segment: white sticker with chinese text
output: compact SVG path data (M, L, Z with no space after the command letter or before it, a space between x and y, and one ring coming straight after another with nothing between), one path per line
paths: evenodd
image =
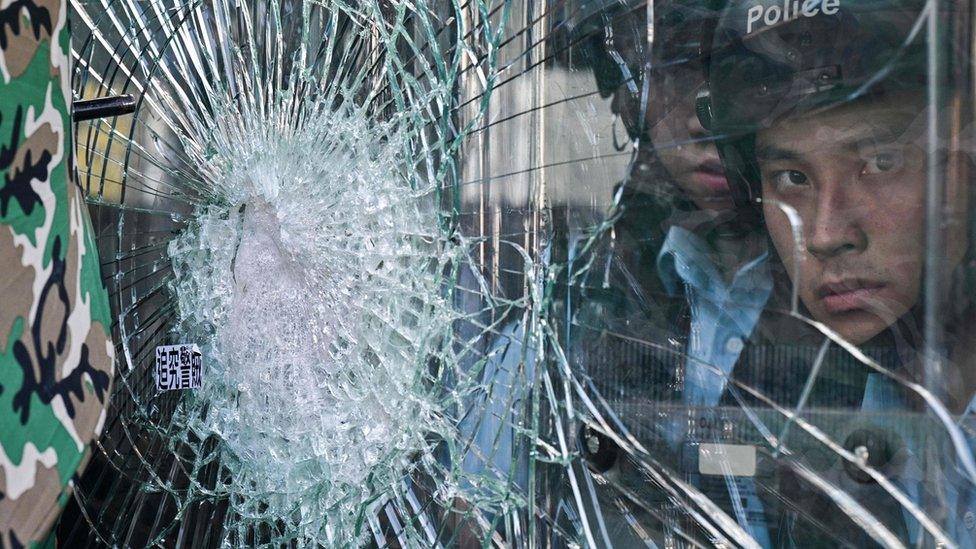
M184 389L197 389L201 387L202 373L202 354L196 344L180 344L176 345L157 346L155 352L155 359L154 376L157 391L164 391Z

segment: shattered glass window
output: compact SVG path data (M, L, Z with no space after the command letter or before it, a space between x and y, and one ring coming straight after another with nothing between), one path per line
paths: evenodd
M123 546L433 546L672 547L973 546L976 542L976 384L971 129L973 117L972 7L966 2L910 0L601 0L428 2L75 0L72 9L75 100L132 94L135 113L77 123L78 180L87 195L113 311L117 369L108 420L56 532L61 543ZM158 384L173 345L198 346L201 369L182 389Z

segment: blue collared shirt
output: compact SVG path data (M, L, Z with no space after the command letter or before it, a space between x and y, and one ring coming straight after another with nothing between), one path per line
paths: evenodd
M706 242L688 230L675 226L670 229L657 259L658 272L667 292L676 296L682 286L691 311L690 329L686 354L683 400L685 405L703 408L717 406L729 376L771 293L772 279L769 272L767 251L743 265L728 284L710 258L710 250ZM726 481L737 522L763 547L771 547L770 537L755 484L751 478L727 477ZM673 443L678 444L683 434L683 421L678 419L669 433Z
M675 226L670 229L657 259L658 272L667 292L677 296L682 285L691 310L691 322L686 353L684 402L690 405L711 407L717 405L727 380L771 293L772 281L769 271L767 252L743 265L728 285L710 258L709 246L700 237L685 229Z
M876 421L883 421L889 417L891 424L885 426L894 430L903 437L908 455L902 471L892 481L913 503L920 506L924 512L924 487L928 484L930 488L940 490L944 498L946 517L944 525L946 535L961 547L976 547L976 491L971 481L956 461L956 450L950 447L941 448L934 453L944 461L937 466L942 470L942 478L927 482L924 470L925 446L936 442L940 437L930 438L914 429L906 428L895 412L909 410L893 380L880 374L874 373L868 375L862 407L863 411L877 413ZM911 543L922 539L923 531L918 521L906 508L901 511ZM976 427L976 398L975 396L957 422ZM966 436L970 453L976 446L976 437Z
M684 397L689 406L714 406L718 404L725 382L756 323L772 288L766 253L742 266L728 285L711 261L707 245L701 238L682 228L672 227L657 258L658 273L667 290L676 296L682 287L691 307L691 317ZM490 383L489 388L472 410L484 410L483 414L473 414L462 420L460 430L471 442L472 450L463 460L462 469L470 479L487 473L499 482L515 467L521 470L526 465L512 463L511 453L514 434L509 414L513 406L523 395L520 380L530 379L535 355L532 344L523 350L523 339L527 336L520 322L503 327L490 351L483 375ZM737 501L745 501L751 515L762 508L751 479L730 480L729 489ZM748 524L743 513L738 513L739 521L763 547L770 547L765 525ZM466 489L478 489L469 482L464 482ZM527 371L519 373L520 364L525 364Z

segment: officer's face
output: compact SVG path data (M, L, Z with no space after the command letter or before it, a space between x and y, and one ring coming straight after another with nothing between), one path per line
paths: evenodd
M924 216L926 169L923 104L920 98L903 98L862 101L821 113L787 119L757 135L757 152L762 174L763 207L769 234L802 300L814 319L823 322L855 345L870 339L910 310L919 299L923 262ZM793 220L784 210L795 210Z
M695 96L704 85L703 69L698 61L692 60L674 64L665 69L655 69L648 74L649 82L647 97L642 101L641 90L635 95L625 84L619 87L613 98L612 108L632 133L639 133L641 128L645 130L651 142L642 144L653 147L656 156L685 196L702 209L727 210L733 207L729 189L716 148L699 121L695 111Z

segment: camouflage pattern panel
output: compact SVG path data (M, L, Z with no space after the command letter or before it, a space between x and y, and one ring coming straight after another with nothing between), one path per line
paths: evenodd
M82 465L89 446L103 426L113 370L114 349L110 339L110 314L105 287L102 283L91 224L82 193L72 180L74 156L70 112L70 40L67 22L67 3L63 0L0 0L0 547L36 545L44 539L67 500L72 477Z

